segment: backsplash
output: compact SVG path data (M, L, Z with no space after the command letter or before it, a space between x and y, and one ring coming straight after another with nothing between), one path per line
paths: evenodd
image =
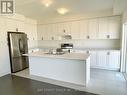
M46 40L41 40L43 41L38 41L38 47L41 48L56 48L60 47L61 43L73 43L75 50L77 48L81 49L86 48L97 48L112 49L120 49L120 40L60 40L62 41L54 40L48 40L50 41Z

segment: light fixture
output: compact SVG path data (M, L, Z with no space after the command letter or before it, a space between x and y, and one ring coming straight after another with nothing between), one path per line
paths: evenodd
M68 9L64 8L61 8L57 9L57 11L58 13L63 15L67 13L68 11Z
M47 7L49 7L53 2L53 0L42 0L42 2L41 0L42 4L46 6Z

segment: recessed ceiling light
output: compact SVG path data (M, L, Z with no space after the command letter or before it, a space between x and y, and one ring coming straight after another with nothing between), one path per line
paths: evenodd
M63 15L67 13L69 10L65 8L61 8L57 9L57 11L58 13Z
M41 0L42 4L46 6L47 7L49 7L53 2L53 0L42 0L42 2Z

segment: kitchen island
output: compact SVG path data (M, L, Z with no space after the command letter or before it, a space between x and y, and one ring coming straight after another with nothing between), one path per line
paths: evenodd
M30 75L33 75L45 78L61 81L71 83L81 85L85 87L90 79L90 56L89 54L79 53L67 53L59 55L55 55L46 53L39 51L37 52L36 52L28 54L24 54L24 56L29 56L29 65Z

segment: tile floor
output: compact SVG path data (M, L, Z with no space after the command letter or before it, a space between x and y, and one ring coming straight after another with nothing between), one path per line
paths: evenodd
M63 82L49 79L44 78L35 76L31 76L29 73L29 70L27 69L25 70L24 70L20 72L13 74L15 75L28 78L36 80L45 82L54 84L62 86L71 88L80 90L89 92L102 95L127 95L127 84L122 73L113 71L102 70L98 69L91 69L91 79L88 85L89 86L84 87L77 85Z

